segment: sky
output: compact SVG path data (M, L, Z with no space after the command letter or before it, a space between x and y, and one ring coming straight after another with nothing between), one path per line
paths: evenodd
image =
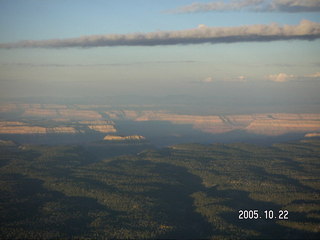
M216 96L215 100L224 101L233 97L246 98L249 102L270 97L283 101L320 103L319 91L320 85L320 0L242 0L238 1L186 0L6 0L0 0L0 90L1 98L38 96L45 97L60 97L64 96L77 97L127 95L137 95L164 96L171 95Z

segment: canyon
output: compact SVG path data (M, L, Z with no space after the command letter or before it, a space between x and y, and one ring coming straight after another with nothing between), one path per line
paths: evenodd
M35 123L28 121L0 121L0 134L69 134L84 133L92 131L96 132L105 133L114 133L117 131L112 121L90 121L68 122L58 122L60 123L51 122L47 123L39 122L43 125L47 124L48 126L40 126ZM51 127L48 125L58 125L56 126Z
M122 111L116 111L106 112L110 119L116 120L123 119L128 119L141 122L146 121L167 121L176 124L189 124L194 128L204 132L216 134L228 132L235 130L244 130L250 133L272 136L275 136L289 133L308 132L320 131L320 114L304 114L282 113L251 114L237 115L214 115L208 116L175 114L162 111L131 111L126 110Z
M114 110L110 105L82 105L72 104L68 105L58 104L36 104L14 103L2 103L0 106L0 134L35 134L62 133L69 134L90 132L90 131L102 133L117 133L116 121L152 122L157 121L169 122L173 124L184 125L188 125L193 129L206 133L215 134L227 133L236 130L242 130L248 133L270 136L277 136L290 133L313 133L318 134L320 131L320 113L265 113L253 114L197 115L180 113L164 110L142 110L135 110L123 108L123 110ZM46 123L38 124L39 120ZM46 121L50 121L49 125Z

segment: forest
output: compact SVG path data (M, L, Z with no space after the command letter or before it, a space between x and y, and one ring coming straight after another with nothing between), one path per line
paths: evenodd
M54 239L58 238L95 239L111 238L116 239L249 239L320 239L320 139L314 138L288 143L279 143L268 147L242 143L224 144L181 144L158 149L146 144L132 143L111 143L101 142L79 145L22 145L5 140L0 143L0 239ZM239 219L239 210L248 212L258 210L259 218L254 218L247 215L244 219ZM280 219L279 211L287 211L287 219ZM274 213L273 217L265 216L265 211Z

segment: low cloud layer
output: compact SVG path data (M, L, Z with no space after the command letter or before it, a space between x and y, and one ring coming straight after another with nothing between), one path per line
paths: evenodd
M200 80L199 82L205 84L220 82L247 82L247 77L240 75L241 76L233 77L221 77L217 78L215 77L209 76L205 78Z
M267 25L254 25L231 27L208 27L204 25L200 25L200 27L193 29L178 31L163 31L147 33L121 34L97 35L66 39L57 39L34 41L24 41L13 43L6 43L0 44L0 48L63 48L78 47L82 48L111 46L146 46L169 45L187 44L220 43L251 42L253 41L260 42L282 40L293 40L297 39L304 40L314 40L320 38L320 23L303 20L297 25L285 25L281 26L275 23Z
M306 77L311 78L320 78L320 72L315 72L317 73L311 74L306 75Z
M213 77L209 76L211 77L206 77L206 78L201 80L202 83L210 83L214 82L214 81Z
M28 67L102 67L131 66L139 65L154 64L179 64L183 63L184 64L189 64L196 63L199 61L189 60L186 60L182 61L156 61L140 62L120 63L111 63L91 64L71 64L51 63L42 64L32 63L4 63L0 64L0 66L7 66Z
M197 2L190 5L180 7L180 8L169 11L169 13L190 13L199 12L222 11L235 11L240 10L262 12L286 12L290 13L299 12L320 12L320 0L234 0L229 2L223 1L218 1L206 3L199 3Z
M284 73L280 73L278 74L273 74L268 76L268 79L275 82L288 82L286 81L290 80L294 78L294 75Z
M294 75L285 73L271 74L268 77L267 75L267 79L268 79L274 82L286 82L291 80L306 79L320 79L320 72L316 72L316 73L299 76Z
M320 72L316 72L311 74L301 75L295 75L288 73L284 73L283 72L279 73L266 75L264 79L277 83L282 83L294 81L316 80L320 80ZM245 76L241 75L236 77L220 78L214 78L211 76L205 78L200 80L199 82L205 84L220 82L244 82L242 83L255 81L254 77L250 80Z

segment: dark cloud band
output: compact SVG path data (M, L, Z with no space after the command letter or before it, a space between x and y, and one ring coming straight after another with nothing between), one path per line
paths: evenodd
M180 7L176 9L168 11L170 13L190 13L199 12L222 11L236 11L243 10L247 11L266 12L285 12L289 13L302 12L320 12L320 0L234 0L229 2L219 1L210 2L206 3L201 3L197 2L189 5Z
M307 20L303 20L297 25L285 25L281 26L277 24L261 25L254 25L231 27L207 27L200 24L198 28L179 31L166 31L146 33L122 34L97 35L66 39L56 39L36 41L24 41L13 43L6 43L0 44L0 48L65 48L78 47L83 48L111 46L147 46L189 44L217 43L256 42L262 42L282 40L314 40L320 38L320 23L312 22Z

